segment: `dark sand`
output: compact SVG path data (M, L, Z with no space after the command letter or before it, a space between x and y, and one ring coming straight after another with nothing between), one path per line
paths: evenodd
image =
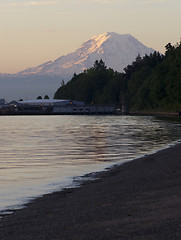
M181 144L168 149L164 150L157 153L122 165L105 172L98 174L99 179L94 181L85 182L81 188L64 190L64 191L46 195L44 197L36 199L25 208L20 210L16 210L13 214L4 216L0 222L0 240L13 240L30 239L37 240L42 239L59 240L119 240L181 240Z

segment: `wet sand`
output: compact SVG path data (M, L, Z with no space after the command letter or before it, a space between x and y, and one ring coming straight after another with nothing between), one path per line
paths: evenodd
M97 174L98 180L84 182L80 188L74 189L68 189L61 192L56 192L36 199L27 205L25 209L16 210L13 214L4 216L0 222L0 240L27 240L31 239L36 240L44 239L57 240L151 240L181 240L181 144L176 146L113 168L108 171Z

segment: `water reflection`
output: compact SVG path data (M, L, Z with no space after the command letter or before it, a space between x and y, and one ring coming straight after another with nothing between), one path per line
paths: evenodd
M77 175L81 175L93 171L100 170L110 164L132 159L155 150L163 147L179 139L181 135L181 127L179 123L175 123L164 121L159 121L152 117L114 116L32 116L0 117L0 130L1 128L0 142L1 146L0 151L0 209L18 202L26 197L35 196L48 191L52 191L59 186L64 186L70 183L70 178Z

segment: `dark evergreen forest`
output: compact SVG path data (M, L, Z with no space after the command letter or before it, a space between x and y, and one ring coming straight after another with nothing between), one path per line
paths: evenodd
M126 103L130 110L143 110L150 111L154 110L169 111L181 111L181 43L173 46L169 43L165 46L166 50L164 56L158 52L155 52L149 55L145 55L142 59L139 55L133 63L127 66L122 74L106 67L104 62L101 60L97 60L92 68L86 70L82 73L77 75L75 73L73 77L66 85L64 83L56 92L53 98L60 99L71 99L85 101L86 103L105 104L115 104L119 107L123 102Z

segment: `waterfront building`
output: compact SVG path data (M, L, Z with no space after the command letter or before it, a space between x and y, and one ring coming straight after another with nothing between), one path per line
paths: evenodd
M0 112L1 115L43 115L50 114L48 115L68 114L111 114L115 113L115 106L111 105L99 105L91 104L87 105L82 101L69 100L63 99L37 99L35 100L17 101L13 101L3 107L1 107Z

